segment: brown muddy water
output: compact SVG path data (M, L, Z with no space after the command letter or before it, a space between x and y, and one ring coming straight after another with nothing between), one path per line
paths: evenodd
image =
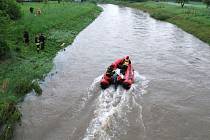
M134 9L107 4L101 6L104 10L98 18L78 35L73 44L58 53L54 60L55 66L53 70L41 85L43 90L43 96L35 97L32 93L26 96L25 100L21 105L21 109L23 114L21 126L17 126L14 139L17 140L210 140L210 47L193 36L183 31L172 24L155 20L145 13ZM103 92L99 86L99 81L107 66L116 59L125 55L130 55L135 71L135 84L127 91L119 87L116 92L112 86Z

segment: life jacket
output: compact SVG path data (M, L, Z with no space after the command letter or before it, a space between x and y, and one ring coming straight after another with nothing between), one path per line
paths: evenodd
M106 76L107 76L111 77L114 73L114 69L110 67L109 66L106 72Z
M130 62L129 63L129 59L124 59L123 64L121 65L126 66L128 66Z

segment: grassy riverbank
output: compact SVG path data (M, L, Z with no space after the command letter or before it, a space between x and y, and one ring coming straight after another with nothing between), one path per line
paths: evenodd
M197 3L186 4L182 9L180 5L180 4L173 3L157 2L144 2L140 3L132 3L128 5L130 6L148 12L153 17L157 19L169 22L174 24L186 31L194 35L203 41L208 43L209 45L210 43L210 9L207 9L206 6L201 3Z
M210 43L210 8L206 9L206 5L202 4L204 3L192 2L188 4L185 4L184 8L181 8L180 4L169 2L156 2L152 1L144 2L135 2L123 1L103 0L98 0L103 2L104 3L110 3L127 6L138 9L142 10L149 13L152 17L157 19L160 20L166 21L174 24L186 31L192 34L203 41L208 43L209 45Z
M41 3L25 3L20 5L23 15L21 19L12 23L12 27L9 32L10 39L9 44L11 51L11 56L9 59L1 60L0 63L0 140L4 140L11 139L12 134L15 123L20 119L21 115L16 106L17 103L22 100L25 94L34 89L39 95L41 92L41 90L36 79L43 79L45 75L52 69L53 65L52 61L58 51L70 44L79 32L83 29L95 19L100 12L102 10L94 4L86 3L63 3L59 4L52 2L47 4ZM45 50L38 54L36 51L36 47L34 41L35 35L41 32L47 37L46 45ZM30 46L25 46L22 41L23 31L29 31L30 37ZM28 11L30 7L39 8L41 9L42 13L40 16L36 16ZM60 46L65 42L65 45Z

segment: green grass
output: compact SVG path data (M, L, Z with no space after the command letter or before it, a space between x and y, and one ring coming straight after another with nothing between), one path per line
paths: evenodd
M52 61L58 51L71 43L78 33L94 20L100 12L102 10L94 4L86 3L63 3L59 4L52 2L47 4L41 3L25 3L22 5L20 5L22 10L23 16L20 20L13 22L10 31L10 39L9 45L11 49L11 58L0 62L0 139L11 139L13 129L14 125L20 118L20 114L16 106L17 103L22 100L25 94L29 92L33 89L38 93L36 94L41 94L41 90L38 83L36 79L43 79L48 72L52 69L53 65ZM43 32L47 38L45 50L38 54L36 51L36 47L34 41L35 35L41 32ZM22 41L22 35L24 30L29 31L30 37L30 45L26 47ZM35 8L39 8L42 10L42 14L40 16L36 16L28 11L31 6ZM63 43L67 44L61 47L62 42Z
M174 3L158 2L153 2L149 1L151 2L133 3L129 4L128 6L142 10L146 12L150 13L151 16L159 20L170 22L176 25L186 31L194 35L203 41L208 43L209 45L210 43L210 9L207 9L205 5L201 3L192 3L186 4L183 9L179 4Z

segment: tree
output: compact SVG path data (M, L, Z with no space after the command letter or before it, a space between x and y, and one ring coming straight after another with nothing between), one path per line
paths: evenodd
M18 7L17 4L15 0L0 0L0 10L4 12L8 15L9 15L10 19L15 20L19 19L21 17L21 13L19 5Z
M210 0L204 0L202 1L206 4L207 8L210 6Z
M185 3L189 1L187 0L177 0L177 3L180 3L182 8L183 8Z

